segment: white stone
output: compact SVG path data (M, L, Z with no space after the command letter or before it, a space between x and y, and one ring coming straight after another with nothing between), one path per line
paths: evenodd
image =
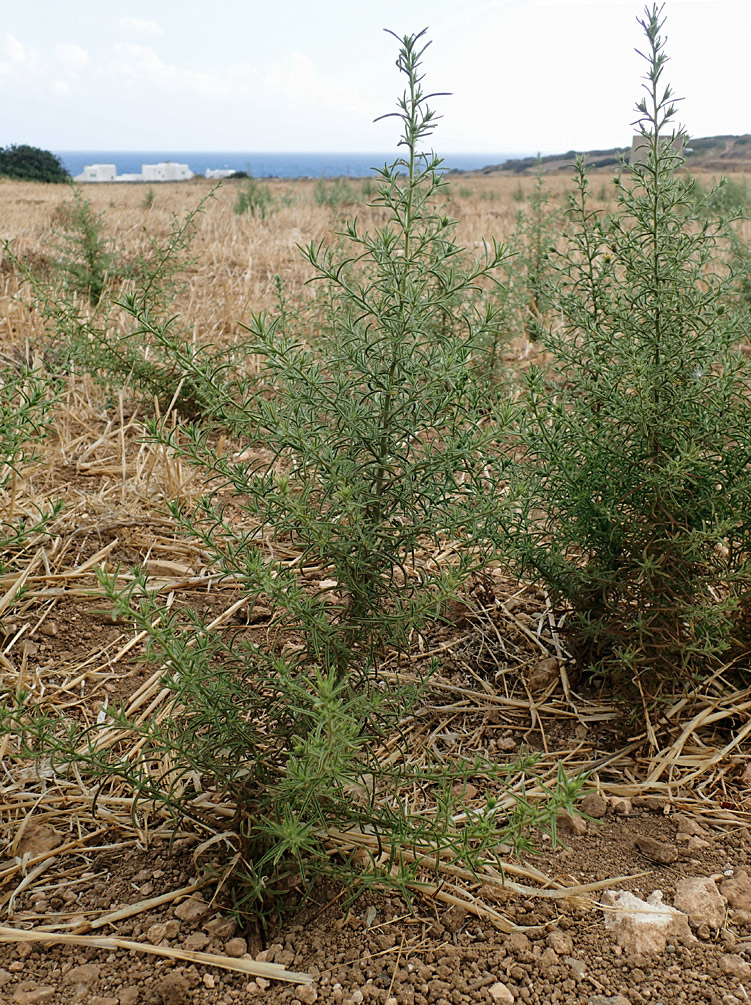
M635 955L664 953L668 940L695 943L695 939L690 932L687 915L662 902L662 894L659 890L654 892L644 901L627 891L605 891L601 899L605 908L605 926L612 933L617 944L628 954Z
M681 911L688 916L692 927L699 927L703 922L713 929L719 929L723 926L725 919L726 900L721 894L713 880L708 877L688 877L678 881L673 902L676 909Z
M514 1003L514 996L505 983L497 982L489 987L489 994L494 1001L500 1003Z

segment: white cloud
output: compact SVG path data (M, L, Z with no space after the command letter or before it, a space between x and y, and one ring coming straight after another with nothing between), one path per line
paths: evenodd
M56 97L68 97L70 94L70 86L65 80L59 79L52 80L50 87L51 93Z
M155 89L172 94L188 94L203 98L225 98L231 91L230 81L212 74L190 70L163 62L151 47L127 43L119 43L114 46L115 58L113 69L117 75L132 85L148 85Z
M60 43L54 46L54 53L56 58L67 75L73 77L77 77L89 61L89 56L86 51L77 45L73 44Z
M36 70L40 64L39 53L33 47L27 46L10 33L5 33L0 38L0 73L18 75L27 70Z
M119 19L118 24L121 30L142 34L156 36L162 35L162 31L161 27L157 21L152 19L147 20L131 17L124 17Z

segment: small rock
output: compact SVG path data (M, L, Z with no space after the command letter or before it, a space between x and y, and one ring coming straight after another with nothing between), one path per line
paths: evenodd
M24 969L25 965L24 961L20 960L15 960L9 964L9 970L14 973L18 973Z
M309 985L300 985L295 988L295 994L299 1001L304 1005L314 1005L318 997L318 993L313 983Z
M648 836L642 836L637 839L636 844L637 848L651 861L660 864L670 864L674 862L678 859L678 852L675 846L672 844L660 841Z
M579 816L574 816L563 810L559 810L557 814L557 827L560 832L571 835L581 836L587 833L587 825L585 820Z
M591 996L588 1000L588 1005L631 1005L629 999L622 995L608 996L598 994Z
M45 621L38 629L39 633L47 637L56 637L58 634L58 629L56 623L53 621Z
M607 800L597 792L590 792L581 799L580 804L580 808L583 813L590 817L597 819L604 817L607 811Z
M668 801L665 797L653 795L647 796L637 796L633 797L632 802L634 807L646 808L655 811L664 811L666 806L668 805Z
M166 925L162 923L156 923L149 927L146 932L146 936L150 943L157 945L164 939L166 938Z
M570 955L573 950L573 940L568 934L558 929L554 929L548 933L546 940L546 945L559 955L564 956Z
M83 998L87 997L100 978L100 967L95 964L84 964L73 968L63 977L63 985L74 985L73 994L75 1002Z
M576 980L582 980L586 973L586 964L582 961L569 956L565 958L564 962L568 965L572 975Z
M251 995L255 995L259 993L260 989L258 985L254 980L245 986L245 990L247 994Z
M398 1000L395 998L391 997L386 999L385 1005L398 1005Z
M194 922L203 918L211 909L209 905L200 897L195 895L188 898L176 907L173 912L176 918L186 922Z
M548 946L544 951L540 959L541 965L545 967L557 966L560 962L560 958L553 948Z
M13 975L9 971L4 969L0 969L0 987L2 987L6 984L13 979Z
M748 979L751 975L751 964L743 960L739 955L733 954L727 954L720 957L719 962L720 969L724 974L741 979Z
M475 798L478 792L477 787L471 783L467 782L456 782L451 789L451 794L454 798L464 800L471 800Z
M618 796L613 796L608 799L613 811L616 815L627 816L632 813L632 804L629 798Z
M224 949L227 956L235 958L241 958L247 951L247 943L245 939L241 937L236 937L231 939L225 944Z
M514 996L506 984L500 982L496 982L489 987L489 994L494 1001L500 1003L514 1003Z
M132 985L124 988L119 991L119 1005L136 1005L139 999L140 993L138 987Z
M352 1001L357 1005L362 1005L364 998L362 991L358 987L352 991L351 996Z
M531 693L537 693L545 690L554 683L560 679L560 661L555 657L551 657L541 660L535 664L530 671L528 678L528 687Z
M205 929L209 934L212 939L228 939L232 937L237 927L237 923L234 917L225 917L220 915L208 921L204 926Z
M751 912L751 879L746 870L741 868L735 871L734 876L721 882L720 891L727 901L730 907L736 910L747 912Z
M676 821L678 836L678 840L681 840L680 835L685 835L685 839L692 835L697 836L706 836L707 832L694 818L682 813L678 813L672 818Z
M199 952L206 948L209 941L209 936L201 931L189 934L183 941L183 948L188 951L195 952Z
M503 737L496 740L496 749L500 751L508 752L516 749L518 745L518 741L512 737Z
M531 943L528 937L522 932L512 932L505 939L503 945L506 950L513 954L529 951L531 948Z
M259 976L255 978L256 985L257 984L261 991L266 991L270 986L270 981L267 979Z
M104 996L93 996L87 1000L87 1005L120 1005L120 1000L118 997Z
M703 838L696 836L689 836L686 845L688 853L692 853L712 847L711 846L711 842ZM680 835L677 835L677 840L680 839Z
M605 912L605 926L613 935L616 942L627 955L634 956L665 952L667 940L691 943L696 941L691 933L686 915L672 907L663 903L661 891L655 891L644 901L627 891L605 891L602 896L603 905L614 909Z
M688 877L677 881L673 902L675 907L689 917L689 921L692 927L698 928L704 923L713 929L721 929L725 920L725 899L718 890L714 881L708 877Z
M50 1001L57 995L57 991L56 987L48 985L37 986L31 982L22 982L14 992L12 1000L16 1005L35 1005Z
M215 985L215 979L213 975L209 973L204 973L202 979L205 988L210 989L214 989Z

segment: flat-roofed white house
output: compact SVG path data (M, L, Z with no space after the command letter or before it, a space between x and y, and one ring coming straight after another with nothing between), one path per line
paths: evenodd
M113 164L95 164L91 165L84 165L84 171L79 175L75 176L74 181L87 182L99 182L114 181L116 178L116 166Z
M74 177L73 181L82 182L155 182L188 180L193 177L193 173L187 164L182 164L169 161L151 165L143 163L141 173L116 174L116 166L112 164L101 164L85 165L82 173Z
M169 161L152 165L142 164L142 176L144 181L152 182L161 181L171 181L188 180L193 177L193 173L187 164L182 164Z

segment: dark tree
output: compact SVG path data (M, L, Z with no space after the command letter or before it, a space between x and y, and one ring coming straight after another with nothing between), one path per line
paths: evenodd
M26 180L57 183L71 181L70 175L58 157L51 152L27 145L12 145L5 148L0 148L0 176L20 180Z

